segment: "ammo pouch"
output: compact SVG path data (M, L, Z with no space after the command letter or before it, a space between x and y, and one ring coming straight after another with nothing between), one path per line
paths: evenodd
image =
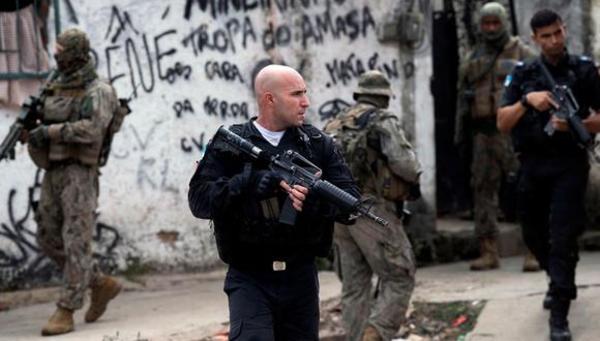
M212 219L210 225L213 230L217 247L218 254L220 259L224 262L229 264L231 262L235 248L237 236L236 230L232 228L233 226L228 222L224 221L220 219Z
M47 144L43 147L39 148L33 146L29 143L27 143L27 149L31 159L37 167L47 170L50 166L49 159L49 147Z
M132 112L128 104L129 100L128 99L118 98L119 104L117 108L114 113L110 123L107 129L106 135L103 141L99 157L99 166L103 166L107 163L109 155L114 134L120 130L125 117Z
M385 162L378 162L377 169L377 186L381 192L381 196L386 199L392 201L402 201L407 199L409 195L410 191L410 183L404 180L393 173L391 171L388 166L383 163Z

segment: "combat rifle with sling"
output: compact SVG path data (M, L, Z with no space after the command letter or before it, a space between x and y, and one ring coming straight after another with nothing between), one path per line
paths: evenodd
M362 201L329 182L320 178L322 171L315 165L295 151L289 150L277 155L271 155L238 135L221 126L213 139L219 143L224 142L232 148L249 156L253 159L268 163L270 169L280 175L290 186L297 185L305 187L341 210L357 216L364 216L383 226L387 226L389 222L370 211L370 207ZM296 217L296 212L288 198L282 209L279 221L284 224L293 225Z

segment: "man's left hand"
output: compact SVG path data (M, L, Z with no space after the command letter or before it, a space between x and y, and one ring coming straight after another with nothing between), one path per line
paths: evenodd
M284 181L281 181L280 185L283 189L287 191L289 195L289 197L292 201L292 205L297 211L301 212L302 210L303 203L309 191L308 188L299 185L295 185L292 187Z
M587 118L582 121L587 130L591 133L596 133L600 132L600 117L599 112L591 108L589 110L590 114Z
M40 148L44 147L49 138L48 131L48 126L46 125L41 125L36 128L30 131L28 135L28 143L30 143L33 147Z

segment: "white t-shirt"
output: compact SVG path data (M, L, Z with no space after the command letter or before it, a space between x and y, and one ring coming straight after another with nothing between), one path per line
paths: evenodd
M253 122L254 126L258 129L261 134L270 144L277 147L285 131L271 131L263 127L254 120Z

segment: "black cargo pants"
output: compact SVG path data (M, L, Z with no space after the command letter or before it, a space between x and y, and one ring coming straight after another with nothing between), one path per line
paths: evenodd
M250 268L230 266L225 280L224 289L229 298L230 329L229 340L280 341L307 341L318 340L319 312L319 285L316 267L312 259L292 262L286 262L284 271L282 263L254 264Z
M577 295L575 280L575 268L579 259L577 241L584 229L585 216L584 197L589 171L589 166L587 160L582 158L573 159L543 158L521 157L521 175L518 187L518 209L522 227L523 238L528 247L534 254L542 267L550 277L550 293L553 297L569 299L575 299Z

